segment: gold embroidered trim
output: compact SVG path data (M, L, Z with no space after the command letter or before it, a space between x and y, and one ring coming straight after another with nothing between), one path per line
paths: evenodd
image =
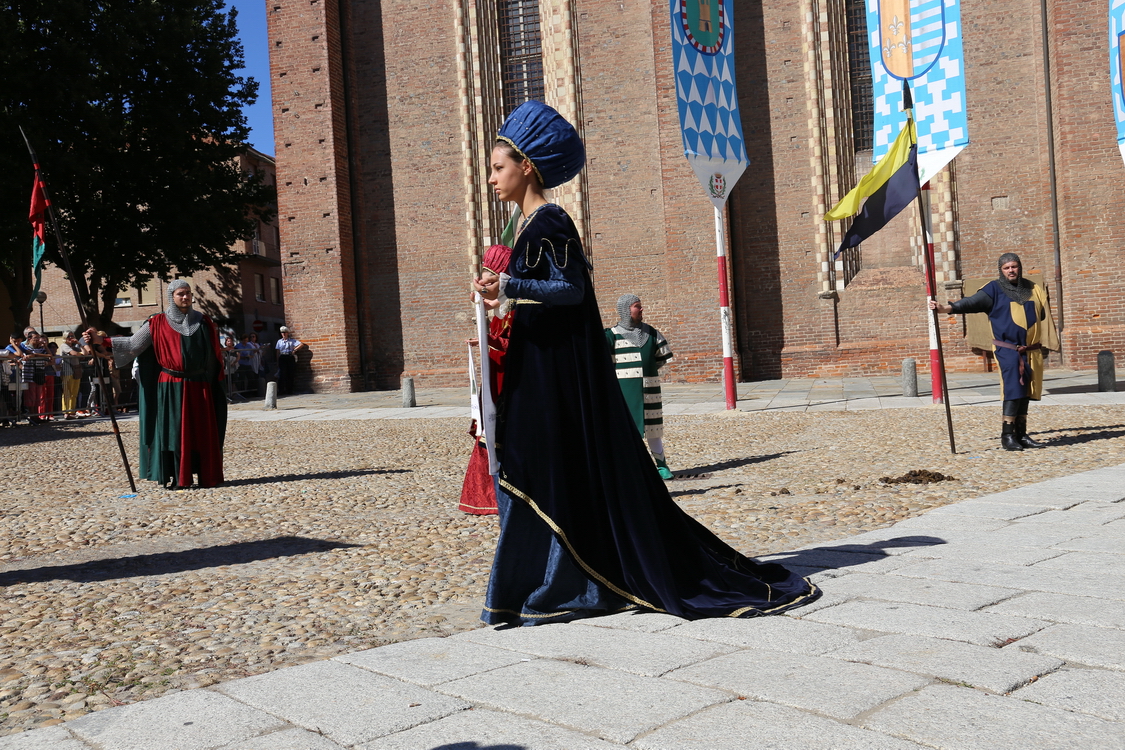
M666 613L666 611L622 589L609 581L592 569L577 553L569 541L564 531L548 516L541 509L531 498L508 483L506 479L500 479L499 483L506 490L528 504L536 513L558 536L563 542L574 559L589 575L619 595L639 605L660 613Z
M530 614L507 609L500 609L484 606L483 609L489 612L501 614L512 614L524 619L542 619L562 616L572 614L579 610L567 610L555 613L547 614Z
M639 605L659 613L668 612L619 588L592 569L577 553L569 541L565 533L529 496L517 489L505 479L500 479L499 484L510 493L527 503L536 513L561 539L576 562L592 577L619 595ZM809 593L782 605L765 609L753 606L742 607L726 616L736 618L752 610L757 610L764 614L791 608L819 593L819 587L803 578L810 587ZM765 581L761 581L770 591L767 601L772 597L772 588ZM737 569L739 565L737 557L731 561Z
M535 164L510 138L501 135L496 138L510 145L520 156L531 164L538 180L541 185L545 184L543 178Z
M534 300L524 299L515 299L516 304L543 304L542 302Z

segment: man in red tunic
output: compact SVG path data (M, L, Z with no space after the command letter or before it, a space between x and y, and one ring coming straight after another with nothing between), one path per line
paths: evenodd
M190 284L183 280L175 280L168 285L168 306L164 313L155 314L131 337L113 338L112 344L115 360L120 367L136 357L139 361L140 476L173 488L190 487L196 474L200 487L213 487L223 482L222 452L227 418L223 360L217 328L212 319L193 309Z

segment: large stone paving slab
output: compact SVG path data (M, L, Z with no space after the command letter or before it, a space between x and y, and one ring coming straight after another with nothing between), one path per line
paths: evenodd
M1021 701L1013 697L997 696L964 687L934 685L908 696L874 713L860 723L867 728L906 738L940 750L1106 750L1122 750L1121 726L1097 718Z
M1070 668L1061 670L1045 676L1014 693L1014 697L1062 709L1088 714L1109 720L1125 723L1125 674L1106 670ZM1125 725L1122 730L1125 737Z
M1051 625L1051 623L1033 619L910 604L873 601L851 601L829 609L812 613L808 619L847 627L862 628L890 633L919 635L963 641L984 646L992 646L1024 637Z
M910 579L896 576L874 575L855 573L835 579L824 587L836 594L849 595L854 598L863 598L910 603L971 611L993 604L1021 593L1014 589L943 581Z
M664 631L678 626L688 621L672 615L658 613L633 611L593 618L583 621L588 626L614 628L639 632L655 632Z
M1037 504L1000 503L994 502L987 500L968 500L937 508L926 512L927 516L955 515L970 516L1004 520L1011 520L1039 514L1049 510L1049 506Z
M1097 533L1072 539L1054 545L1056 549L1079 551L1102 552L1116 554L1125 554L1125 525L1121 522L1114 522L1098 529Z
M1039 653L1052 655L1070 662L1075 662L1092 666L1125 671L1125 630L1102 628L1083 625L1057 624L1019 642L1018 647L1022 649L1032 649Z
M0 737L0 750L91 750L91 746L73 738L69 731L61 726L55 726L47 728L23 732L19 734Z
M734 692L745 697L813 711L848 720L888 700L918 688L930 682L929 678L862 664L856 664L827 658L756 649L742 651L670 673L663 680L680 680Z
M746 619L719 618L699 620L688 623L676 629L675 634L735 646L767 649L814 655L830 652L859 641L864 634L853 629L818 623L786 616Z
M232 741L245 740L267 731L283 728L284 722L259 710L241 704L224 695L205 690L196 690L174 694L143 702L92 713L68 723L67 727L77 736L102 750L151 750L168 746L169 739L175 738L176 750L204 750L218 747Z
M1056 622L1125 629L1125 602L1119 601L1041 592L1029 592L1020 596L1009 599L987 608L983 611L1001 614L1029 617Z
M452 638L427 638L406 641L360 652L339 656L335 660L394 678L426 687L521 662L522 655L513 652Z
M518 714L567 727L614 742L629 743L639 734L712 705L731 700L734 696L727 692L668 679L648 677L561 661L539 659L503 668L465 679L439 685L435 689L478 705Z
M1105 552L1072 551L1035 564L1035 568L1048 568L1065 570L1069 573L1083 573L1096 575L1109 576L1120 579L1125 579L1125 554L1117 554ZM1120 541L1121 545L1125 548L1125 534Z
M1064 663L1057 658L1010 649L998 649L936 638L905 635L889 635L865 641L831 653L832 658L854 661L932 676L981 688L998 693L1007 693L1035 678L1059 668Z
M913 551L902 556L904 562L913 562L915 558L937 558L971 560L975 562L1025 566L1030 565L1065 554L1064 550L1046 547L1032 547L1008 544L999 544L996 540L985 537L976 541L960 541Z
M707 709L699 713L661 728L635 741L630 747L648 750L824 750L920 750L922 745L841 723L784 706L754 701L737 701Z
M656 677L673 669L702 661L732 651L732 647L664 633L647 633L591 627L580 624L550 624L533 627L501 630L481 629L460 634L455 638L546 658L563 658L646 676Z
M1106 577L1098 574L1081 573L1037 566L1019 566L983 563L970 560L938 559L928 559L906 566L895 571L892 575L915 578L926 578L1028 590L1125 601L1125 587L1107 585Z
M550 724L508 714L478 709L461 713L362 745L359 750L427 750L431 748L447 750L610 750L624 746Z
M343 745L356 744L440 718L469 707L468 703L335 661L325 661L289 668L219 685L218 689L241 702L282 718L293 724L324 735Z
M321 735L297 728L289 728L246 740L237 741L223 746L216 750L343 750L344 746L336 743Z

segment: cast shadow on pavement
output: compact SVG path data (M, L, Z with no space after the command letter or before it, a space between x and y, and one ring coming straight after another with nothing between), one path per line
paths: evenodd
M224 481L220 487L246 486L250 485L324 479L338 479L382 474L409 473L414 470L408 469L361 469L357 470L341 470L296 474L287 474L272 476L253 477Z
M359 545L303 537L288 536L269 539L220 545L179 551L98 560L77 564L31 568L0 573L0 586L55 580L68 580L81 583L100 582L118 579L160 575L230 565L237 565L271 559L359 546Z
M687 489L683 490L669 491L670 496L674 498L685 496L703 495L714 490L736 488L743 486L739 484L729 484L727 485L718 485L694 489Z
M1062 446L1082 444L1099 440L1107 440L1125 436L1125 424L1118 424L1084 428L1080 428L1084 433L1077 435L1064 435L1052 438L1048 436L1062 432L1070 432L1073 428L1059 430L1029 431L1030 434L1043 442L1048 446Z
M1045 391L1046 395L1070 394L1099 393L1097 383L1091 383L1086 385L1081 385L1054 387L1046 386ZM1125 381L1115 381L1115 392L1125 392Z
M676 470L674 474L695 474L712 473L716 472L764 462L797 452L799 451L783 451L778 453L734 459L713 464L708 465Z
M433 747L428 750L528 750L526 745L501 744L499 745L481 745L474 741L462 741Z
M934 536L913 535L899 537L866 544L844 544L799 550L768 556L768 561L779 563L787 567L814 568L823 570L844 568L867 563L879 558L889 557L886 549L924 547L946 544L945 540Z

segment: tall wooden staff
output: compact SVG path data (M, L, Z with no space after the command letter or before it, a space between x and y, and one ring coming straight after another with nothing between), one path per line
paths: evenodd
M64 270L68 278L83 328L89 327L88 318L62 238L58 223L37 156L21 126L20 130L32 160L38 184L42 190L57 243ZM123 465L126 472L131 492L136 493L136 486L127 457L113 406L113 393L111 387L108 391L111 396L108 411ZM107 392L107 385L100 363L95 359L95 371L102 394Z
M931 356L931 368L937 372L940 377L932 377L932 383L940 389L945 408L950 450L955 455L956 451L947 381L944 363L944 357L939 324L938 313L935 309L930 311L931 350L935 356ZM936 277L934 269L934 253L929 196L929 181L924 185L919 185L918 202L921 227L926 278L927 300L936 300ZM903 108L908 114L908 124L914 120L912 96L908 80L903 80Z

